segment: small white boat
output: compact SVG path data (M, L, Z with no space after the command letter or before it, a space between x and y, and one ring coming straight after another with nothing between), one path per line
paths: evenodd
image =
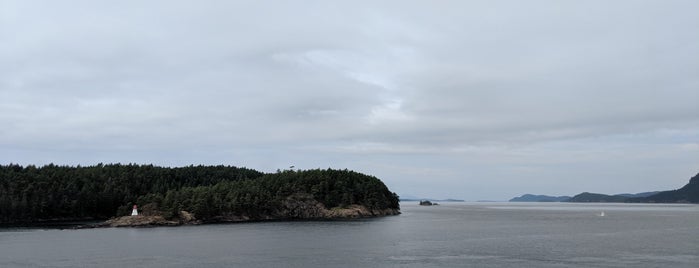
M598 216L603 217L605 216L605 212L603 211L599 213Z

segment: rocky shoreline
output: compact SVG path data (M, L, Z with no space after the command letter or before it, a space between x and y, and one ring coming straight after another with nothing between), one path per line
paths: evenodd
M304 220L341 220L379 217L397 215L401 214L399 209L370 209L365 206L359 205L352 205L345 207L337 207L328 209L322 204L313 199L297 198L288 198L279 209L273 213L268 215L221 215L205 220L197 219L196 215L185 211L180 211L176 219L167 219L161 215L152 213L145 215L129 216L125 216L113 218L101 223L81 226L76 228L138 227L176 226L187 225L195 225L213 223L225 223L244 222L267 221Z

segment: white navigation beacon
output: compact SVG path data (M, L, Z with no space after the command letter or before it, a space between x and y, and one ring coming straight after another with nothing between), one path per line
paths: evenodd
M137 206L138 205L134 205L132 211L131 216L136 216L138 215Z

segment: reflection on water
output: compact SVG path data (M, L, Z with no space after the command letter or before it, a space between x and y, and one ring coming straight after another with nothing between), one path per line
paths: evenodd
M150 228L62 230L54 229L0 229L0 267L281 267L561 267L694 267L699 261L699 205L619 204L504 203L444 203L440 206L426 207L403 203L403 215L365 220L317 222L277 222ZM597 215L602 211L607 212L603 218Z

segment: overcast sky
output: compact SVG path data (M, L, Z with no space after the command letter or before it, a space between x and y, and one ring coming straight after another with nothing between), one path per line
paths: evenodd
M92 1L0 1L0 163L89 165L99 163L150 163L166 166L217 164L244 166L268 172L286 168L347 168L377 176L399 195L474 200L504 200L526 193L570 195L585 191L608 193L637 192L679 188L699 171L699 1L342 1Z

